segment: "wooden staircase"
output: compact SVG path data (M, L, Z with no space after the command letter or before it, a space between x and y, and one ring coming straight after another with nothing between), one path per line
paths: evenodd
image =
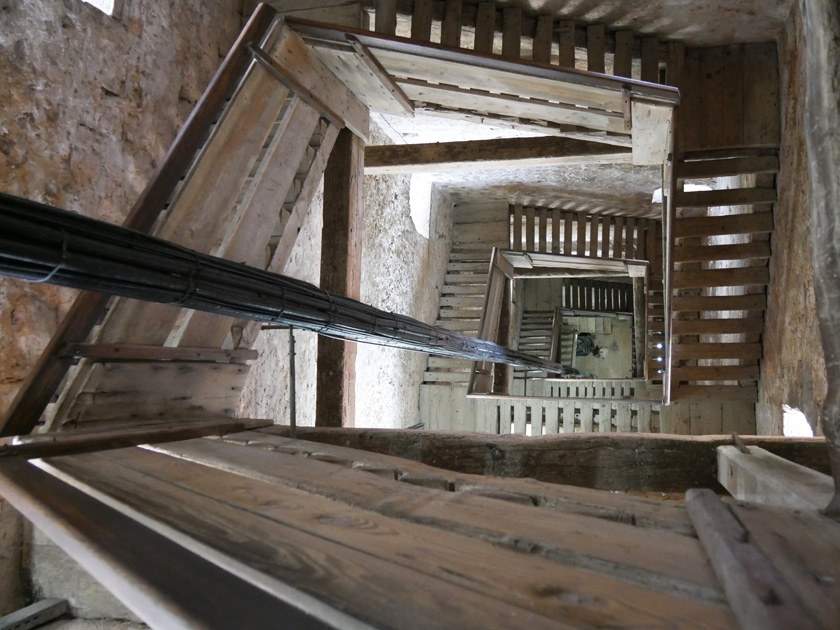
M675 197L673 288L672 400L721 400L755 402L760 371L766 290L769 280L770 234L773 229L772 205L776 198L774 174L778 169L778 160L772 151L753 150L734 152L728 157L689 154L677 165L678 182L715 177L733 187L704 191L678 192Z

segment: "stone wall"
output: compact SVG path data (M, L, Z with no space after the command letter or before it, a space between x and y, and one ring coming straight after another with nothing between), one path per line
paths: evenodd
M376 176L365 178L361 300L379 308L433 323L437 315L440 289L443 283L451 238L451 201L436 189L432 191L429 238L422 237L413 225L409 209L409 176ZM356 424L361 427L402 428L417 423L419 388L426 362L425 354L359 344L356 365ZM288 330L262 331L256 347L261 356L251 369L238 413L241 417L268 418L283 425L289 423L289 385ZM296 330L296 419L299 426L315 426L317 341L314 333ZM320 191L296 241L286 274L315 284L319 283L323 197ZM388 138L373 122L370 144L390 143Z
M825 363L816 318L812 262L813 250L810 211L810 183L807 160L804 122L805 112L805 36L799 3L795 3L779 45L782 105L782 141L780 153L781 170L777 182L779 201L775 206L774 227L770 268L771 280L765 329L764 348L757 411L757 430L759 434L782 434L782 404L802 409L812 426L816 425L826 393Z

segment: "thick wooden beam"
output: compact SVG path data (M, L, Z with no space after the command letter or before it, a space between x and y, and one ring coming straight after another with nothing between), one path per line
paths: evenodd
M824 508L829 502L833 493L833 485L831 477L787 460L755 446L747 446L748 452L743 452L734 446L721 446L717 448L718 458L718 480L736 499L795 509L807 509L816 510Z
M0 457L39 458L108 450L140 445L170 442L209 436L218 436L239 431L271 426L272 420L233 419L225 417L220 419L195 421L182 420L172 423L163 422L134 428L126 428L111 430L72 430L0 439Z
M717 488L717 446L734 444L731 436L694 436L645 434L599 435L577 433L534 437L511 435L500 436L452 432L309 428L298 427L299 439L331 444L402 457L452 471L505 477L529 477L543 481L604 490L667 492L683 492L694 487ZM791 438L742 436L746 444L759 446L780 456L824 473L829 469L828 451L822 438ZM288 436L288 427L275 426L262 430Z
M355 299L360 297L364 163L364 142L347 130L341 130L325 169L320 288ZM353 426L355 411L355 373L356 343L319 336L318 349L316 426Z
M378 175L400 173L453 171L508 168L518 168L562 164L602 164L631 163L631 150L606 144L561 137L547 136L535 138L517 138L421 144L372 146L365 148L365 175Z
M831 445L835 494L827 513L840 520L840 336L836 333L840 326L840 286L836 280L840 275L840 219L836 210L840 205L840 179L837 174L840 163L840 137L837 133L840 123L840 66L836 63L840 50L840 6L833 0L818 0L809 3L805 12L807 108L806 115L806 128L811 192L810 201L813 232L814 290L827 374L828 391L821 412L822 427Z
M255 630L273 628L283 625L300 628L328 628L349 627L347 616L290 587L276 595L251 584L215 562L203 558L163 535L27 462L16 459L5 459L0 464L0 484L5 499L112 592L123 604L152 627L182 630L247 627Z

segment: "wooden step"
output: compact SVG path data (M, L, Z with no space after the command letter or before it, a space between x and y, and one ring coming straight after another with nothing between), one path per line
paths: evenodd
M719 296L676 296L672 298L672 309L677 312L719 311L742 310L762 310L766 308L766 296L762 294L755 294L751 295Z
M762 259L770 257L770 244L766 240L748 243L710 246L692 246L678 245L673 248L673 259L675 263L692 262L703 262L723 260L743 260Z
M769 281L769 269L765 267L746 267L738 268L692 271L675 271L672 276L672 288L677 289L700 288L714 287L767 285Z
M444 319L480 318L482 311L479 309L462 309L440 308L439 319L443 320Z
M449 383L468 383L471 377L471 371L465 372L429 371L424 372L424 382Z
M684 218L675 220L673 228L674 238L698 237L755 233L767 233L773 231L773 219L771 213L764 212L721 216Z
M477 331L479 326L479 319L474 319L470 320L436 320L435 325L443 327L455 331Z
M675 204L676 208L689 207L711 207L745 205L772 203L776 201L777 197L775 188L740 188L732 189L684 192L676 192L675 197Z
M472 360L456 358L430 356L428 362L428 367L431 368L457 369L464 370L471 370L473 364Z
M481 309L483 306L484 299L483 294L479 297L461 296L442 296L440 303L441 307L462 308L476 308Z
M720 334L741 334L762 333L764 329L764 318L715 319L673 320L672 325L672 334L677 335Z
M478 285L458 285L446 284L441 290L442 295L452 295L471 296L483 298L485 290L485 287Z
M697 385L685 385L672 387L671 401L686 400L697 400L702 401L713 400L736 401L748 401L753 402L757 401L757 388L755 385L739 386L713 385L709 386Z
M737 381L748 380L757 381L760 373L758 364L753 366L706 366L676 367L672 368L672 382L693 381Z
M447 273L458 272L473 272L487 274L489 266L489 262L486 263L482 262L450 262L447 266Z
M724 159L704 160L681 162L677 163L677 177L682 178L706 178L741 175L739 174L747 174L776 173L779 169L779 159L775 156L757 156L755 157L748 157Z
M463 273L459 274L446 274L445 279L445 283L448 285L458 285L473 284L486 285L488 276L487 273Z
M675 343L672 348L672 360L718 359L730 359L757 360L762 357L762 343Z

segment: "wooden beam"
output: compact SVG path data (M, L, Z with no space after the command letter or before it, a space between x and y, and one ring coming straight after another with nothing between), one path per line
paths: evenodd
M507 7L503 9L503 38L502 55L507 58L514 59L519 59L521 52L522 28L522 10L518 7Z
M532 138L516 138L421 144L369 146L365 151L365 175L372 175L420 172L436 172L530 167L563 164L623 164L631 162L631 151L626 149L606 144L553 136Z
M324 176L324 217L322 233L321 276L320 287L325 290L359 300L361 283L361 260L364 165L364 143L356 136L343 129L339 134L327 164ZM316 425L321 426L353 426L355 414L355 370L356 344L320 336L318 342Z
M831 477L782 458L756 446L747 446L748 452L744 453L734 446L721 446L717 448L718 460L718 480L736 499L793 509L820 510L827 506L833 495L833 482Z
M496 18L496 7L495 2L489 1L479 3L477 11L474 48L476 53L491 54L493 51L493 43L495 34Z
M396 31L397 17L397 0L377 0L375 11L375 31L388 35L394 35Z
M285 592L272 594L243 580L218 564L219 557L211 562L78 489L27 462L16 459L0 460L0 478L4 498L115 595L126 606L152 627L182 630L247 627L255 630L276 628L279 623L292 627L319 629L348 627L354 620L305 594L285 585ZM200 578L201 588L195 586Z
M832 0L817 0L810 3L804 17L804 30L808 35L805 41L807 98L806 129L811 192L810 205L813 230L814 290L816 299L817 315L825 358L828 388L821 412L821 424L832 448L835 496L827 512L840 521L840 335L836 334L840 324L840 289L836 280L840 275L840 244L837 236L839 227L837 210L840 205L840 184L837 177L837 171L840 164L840 144L836 132L840 125L840 109L838 105L837 58L840 53L840 7Z
M578 433L532 437L442 432L363 429L338 429L298 427L298 438L397 456L457 472L504 477L529 477L543 481L604 490L630 490L660 492L683 492L692 487L718 488L716 446L733 444L731 436L694 436L649 434L597 435ZM825 473L830 467L825 440L821 438L789 438L744 436L743 441ZM274 426L261 431L288 436L288 427ZM497 454L491 458L485 456L489 451Z
M605 73L605 29L603 24L596 24L587 27L587 70L590 72Z
M95 362L130 361L187 361L208 362L241 363L257 359L259 354L255 349L234 349L171 347L145 346L121 344L68 344L59 352L59 356L77 359L85 358Z
M693 489L686 494L686 506L699 538L723 587L733 611L743 630L784 630L790 628L819 628L785 579L779 574L772 561L750 538L749 532L711 490Z
M446 0L445 13L444 19L442 24L441 39L441 44L447 46L456 47L460 47L463 4L462 0Z
M46 433L0 439L0 457L40 458L115 449L144 444L162 443L211 436L215 436L272 425L272 420L233 419L224 417L219 419L194 421L182 420L172 423L158 423L135 428L127 428L111 430L71 430L54 433Z
M0 618L0 630L27 630L40 627L49 622L70 612L70 606L66 599L51 598L42 600Z
M615 32L615 50L613 75L630 78L632 74L632 54L634 42L634 35L632 31L626 30Z

